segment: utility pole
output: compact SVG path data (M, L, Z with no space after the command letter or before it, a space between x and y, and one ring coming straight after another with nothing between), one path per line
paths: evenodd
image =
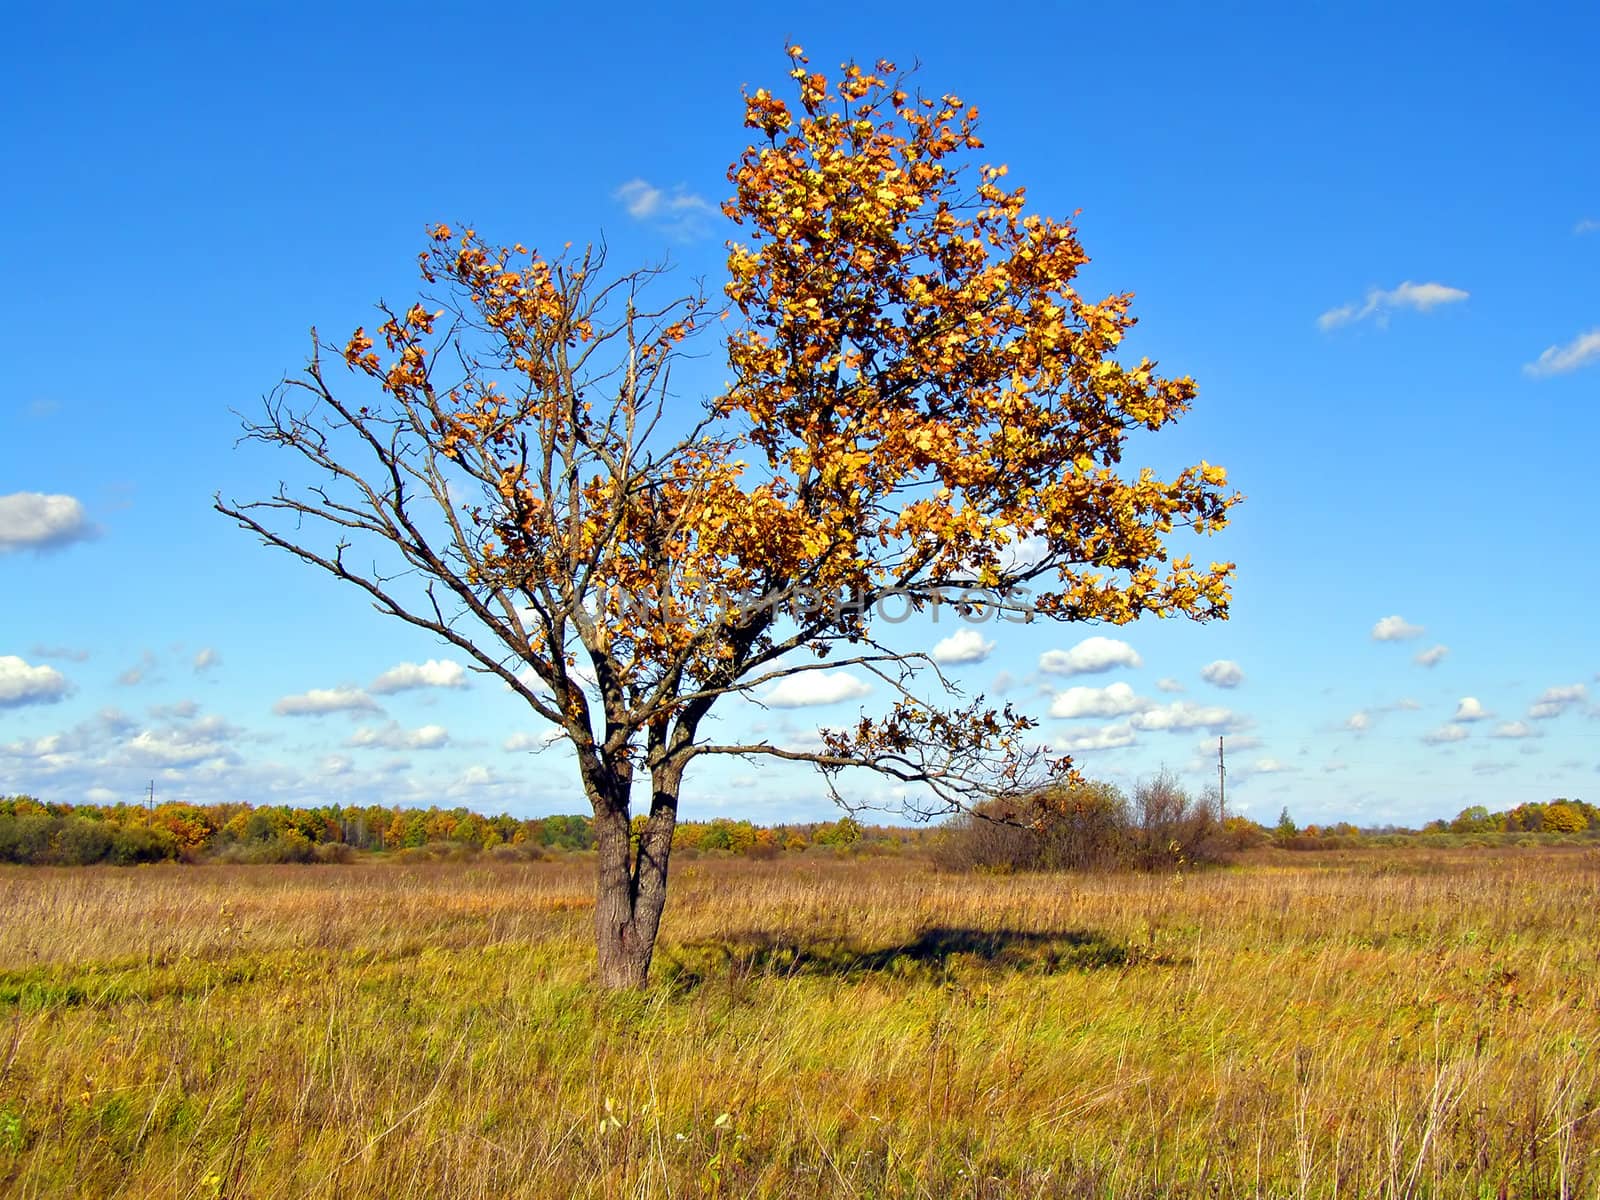
M1225 798L1225 766L1224 737L1219 735L1218 744L1218 765L1217 763L1219 794L1219 821L1224 821L1226 817Z
M148 786L147 803L147 812L153 815L154 782L152 778Z

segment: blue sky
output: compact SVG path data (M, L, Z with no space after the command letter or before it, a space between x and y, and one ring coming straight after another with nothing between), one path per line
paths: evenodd
M1145 448L1151 465L1220 461L1249 499L1212 549L1240 563L1230 623L981 627L945 651L983 656L950 668L966 688L1017 701L1091 774L1127 783L1164 766L1203 786L1219 733L1229 738L1230 801L1259 819L1419 821L1466 807L1600 793L1600 639L1592 461L1600 444L1600 88L1600 11L1593 6L1215 6L971 8L951 6L643 7L316 9L278 6L63 6L13 14L1 58L8 286L0 294L8 369L0 393L0 788L61 800L163 798L464 804L519 813L582 810L569 760L521 748L540 731L504 688L452 668L459 655L375 614L357 595L258 545L209 508L213 492L252 498L275 485L283 464L236 444L236 417L306 357L308 326L347 333L380 297L410 300L424 226L443 220L542 247L605 238L618 265L670 259L681 275L718 281L726 226L704 209L724 197L726 168L744 146L740 86L782 87L791 38L825 69L849 57L921 63L921 85L978 103L989 150L1042 213L1080 215L1088 290L1134 290L1141 323L1128 348L1200 381L1196 410ZM821 786L805 770L727 766L690 775L685 816L827 817ZM727 713L726 727L797 739L885 696ZM961 627L904 625L906 645L930 650ZM863 779L859 799L888 798Z

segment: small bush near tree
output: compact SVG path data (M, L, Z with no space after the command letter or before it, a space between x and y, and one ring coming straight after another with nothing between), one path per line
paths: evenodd
M1170 773L1164 773L1138 784L1131 799L1110 783L1088 781L1048 788L1022 798L994 802L953 820L935 851L936 860L946 868L996 871L1059 870L1160 869L1220 860L1238 837L1221 824L1213 797L1193 798Z

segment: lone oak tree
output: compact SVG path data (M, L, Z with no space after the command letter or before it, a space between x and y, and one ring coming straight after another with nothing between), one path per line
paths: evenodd
M295 451L315 469L316 482L218 509L270 543L370 593L377 608L450 642L568 739L596 822L598 973L606 987L638 987L645 982L666 895L669 857L685 768L705 755L767 756L816 764L832 788L840 771L862 767L913 787L928 812L1030 791L1071 768L1030 740L1028 716L978 701L935 706L914 686L928 675L956 695L928 656L891 650L871 628L881 600L919 608L947 601L988 616L1124 623L1146 614L1225 618L1232 563L1195 564L1168 551L1174 530L1217 531L1233 503L1222 468L1202 463L1167 479L1118 467L1130 432L1160 429L1189 408L1196 385L1113 357L1132 321L1127 294L1089 302L1072 285L1086 258L1071 223L1024 213L1023 190L1003 187L1004 167L972 166L978 112L956 98L913 95L891 64L847 65L832 83L791 46L793 105L762 89L745 95L745 125L761 134L728 171L735 193L722 207L745 239L728 243L726 391L686 411L667 386L673 363L718 314L704 295L655 304L659 270L610 275L596 250L547 256L436 226L419 261L431 295L338 346L316 341L306 371L275 389L246 436ZM823 733L813 748L703 737L713 705L799 673L844 665L875 672L898 694L888 713ZM357 399L335 384L327 358L356 375ZM639 775L649 775L643 821L631 821ZM390 566L351 553L357 544L392 556Z

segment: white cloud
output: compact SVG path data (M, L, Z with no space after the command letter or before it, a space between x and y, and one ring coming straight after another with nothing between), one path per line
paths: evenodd
M1228 739L1226 749L1231 753L1240 753L1261 748L1264 744L1261 738L1251 735L1235 735ZM1208 738L1196 744L1194 752L1198 759L1214 763L1217 751L1216 742Z
M35 666L15 655L0 656L0 708L58 702L72 691L71 683L56 670L47 666Z
M1129 723L1123 722L1102 727L1092 731L1064 734L1052 739L1051 748L1058 753L1076 753L1121 748L1135 743L1137 737Z
M998 565L1001 570L1008 573L1021 573L1037 566L1050 555L1048 539L1028 533L1000 551L998 557Z
M1318 328L1326 331L1376 316L1380 325L1386 324L1390 313L1397 309L1411 309L1425 313L1441 305L1464 301L1470 296L1467 291L1432 282L1420 284L1406 280L1391 290L1370 289L1363 302L1348 304L1325 312L1318 317Z
M322 759L319 765L320 772L327 776L337 776L349 774L352 770L354 765L353 760L347 756L335 754L328 754Z
M97 720L100 727L114 735L120 735L131 731L137 724L119 709L109 706L101 709L97 714Z
M139 760L167 767L184 767L210 762L231 763L239 761L233 745L242 737L242 731L216 716L209 716L193 722L160 730L143 730L125 743L126 750Z
M1567 709L1583 702L1587 697L1587 686L1580 683L1571 685L1557 686L1546 689L1533 703L1530 707L1528 715L1531 719L1540 720L1552 719L1564 713Z
M1468 731L1460 725L1454 724L1447 724L1423 736L1422 740L1429 744L1444 744L1456 742L1466 739L1469 735Z
M0 496L0 553L23 549L46 550L59 548L95 536L96 530L89 522L82 504L73 496L23 492Z
M126 669L117 676L116 683L122 686L136 686L144 682L157 665L157 659L149 650L145 650L142 654L140 661Z
M195 656L193 663L193 668L196 673L202 673L221 664L221 656L216 650L210 647L201 649Z
M377 712L382 710L365 691L347 686L330 689L313 689L301 694L281 698L272 706L275 714L285 716L320 715L337 712Z
M1520 739L1540 736L1536 730L1525 722L1517 721L1505 722L1496 727L1491 736L1496 738L1509 739Z
M687 210L702 213L715 213L717 207L710 200L687 190L681 184L669 190L662 190L644 179L631 179L616 190L616 196L629 215L642 221L669 213L682 213Z
M1411 698L1402 698L1389 706L1389 708L1399 711L1420 711L1422 706L1419 702Z
M792 708L827 705L864 697L872 690L867 683L843 671L807 671L782 679L761 698L766 705L779 708Z
M1184 685L1176 679L1171 677L1164 677L1156 681L1156 688L1161 691L1167 693L1180 693L1185 690Z
M1372 719L1368 711L1362 710L1354 713L1346 719L1344 725L1346 729L1357 733L1364 732L1371 728Z
M550 695L550 689L531 667L523 667L515 672L515 678L526 688L538 695L545 696ZM514 690L508 682L501 685L508 691Z
M449 741L448 731L442 726L437 724L429 724L407 732L405 736L407 748L432 749L441 747Z
M403 662L382 673L369 687L368 692L383 695L424 688L465 688L467 684L466 672L460 664L447 660L429 660L421 664Z
M565 738L567 733L557 727L551 727L537 734L519 731L507 737L503 743L503 750L511 753L539 751Z
M1244 680L1244 673L1236 662L1229 660L1217 660L1204 667L1201 672L1201 678L1217 687L1229 689L1235 688Z
M1452 719L1456 722L1473 722L1491 718L1494 714L1484 709L1480 702L1474 697L1464 697L1458 703L1457 709Z
M50 645L34 645L30 651L35 657L52 658L81 663L89 660L91 656L89 651L73 647Z
M1600 220L1596 220L1591 218L1580 219L1576 224L1573 231L1575 235L1583 235L1595 232L1600 231Z
M11 758L64 762L67 755L83 748L84 737L81 729L64 734L48 734L36 738L22 739L0 745L0 752Z
M1375 623L1371 631L1371 638L1380 641L1392 641L1412 639L1419 636L1426 631L1424 627L1408 623L1405 619L1397 615L1390 615L1382 618Z
M1129 644L1120 640L1099 636L1091 636L1081 641L1070 650L1050 650L1041 655L1038 668L1046 673L1066 675L1103 673L1118 667L1136 668L1142 665L1142 659Z
M819 730L814 728L806 730L788 732L780 744L783 749L799 753L820 753L826 749L826 744Z
M659 187L642 178L634 178L617 187L612 197L620 201L629 215L637 220L654 222L679 235L696 235L705 231L707 220L720 214L720 209L712 202L680 185L669 188Z
M1152 707L1152 702L1138 696L1130 685L1124 682L1116 682L1104 688L1077 686L1068 688L1055 695L1050 708L1050 716L1058 718L1105 717L1120 716L1142 711Z
M1165 706L1148 709L1129 719L1135 728L1143 730L1180 731L1198 729L1222 730L1238 725L1238 717L1231 710L1218 706L1205 706L1179 700Z
M1553 345L1544 350L1534 362L1524 365L1523 372L1530 377L1542 378L1573 371L1600 361L1600 326L1576 337L1573 341L1564 346Z
M354 748L378 748L396 750L418 749L424 750L441 748L449 742L449 733L442 725L430 724L413 730L405 730L393 721L381 728L362 727L349 737L344 744Z
M984 639L978 630L969 628L959 630L938 642L933 649L932 657L938 664L955 665L982 662L992 653L996 645L994 641Z
M1449 650L1447 646L1440 644L1418 653L1413 660L1417 665L1428 668L1434 667L1448 655Z
M185 738L176 729L158 732L142 731L126 743L129 752L140 759L162 766L173 767L192 765L215 758L229 758L228 754L214 745L206 742L197 743Z
M1279 760L1269 757L1264 757L1256 760L1251 766L1251 773L1265 774L1282 772L1286 769Z

